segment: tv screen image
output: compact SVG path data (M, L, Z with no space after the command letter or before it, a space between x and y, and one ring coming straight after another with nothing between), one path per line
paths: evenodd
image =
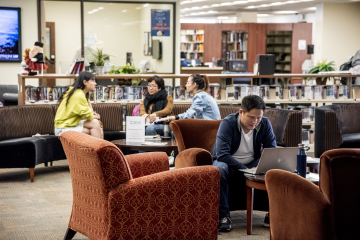
M20 8L14 8L0 7L0 62L21 62L22 58L21 47L21 13Z

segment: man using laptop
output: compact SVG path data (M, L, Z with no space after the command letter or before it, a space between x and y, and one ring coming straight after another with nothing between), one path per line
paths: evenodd
M219 168L220 174L220 195L219 218L219 231L231 231L231 221L228 201L229 185L239 183L243 177L243 173L238 169L256 168L261 156L261 148L277 148L276 139L270 121L262 115L265 110L265 103L259 96L251 95L243 98L239 112L230 115L223 119L219 127L215 144L212 151L212 156L214 160L213 165Z

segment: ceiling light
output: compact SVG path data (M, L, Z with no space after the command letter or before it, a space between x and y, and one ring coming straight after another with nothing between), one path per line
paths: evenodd
M278 14L294 14L298 12L296 11L276 11L273 13Z
M300 0L303 2L308 2L313 1L315 0Z
M219 11L208 11L208 13L217 13Z
M210 6L205 5L203 6L201 7L203 8L209 8Z
M228 19L230 17L221 16L216 18L220 19Z
M99 10L97 9L93 9L92 12L97 12Z
M122 10L122 12L127 12L127 10Z
M273 2L275 3L271 3L271 5L277 6L278 5L282 5L286 3L280 2Z
M298 3L302 1L296 0L297 1L292 0L290 1L285 2L290 4L293 3Z
M267 7L271 5L268 4L262 4L258 7Z
M200 9L200 7L193 7L190 9Z
M247 2L257 2L262 1L264 0L247 0Z
M190 10L190 8L185 8L181 10L186 10L184 11L189 10Z
M189 15L196 15L198 13L192 13Z
M316 7L308 7L310 8L306 8L305 10L314 11L316 10Z
M232 5L232 3L230 2L227 2L219 4L223 6L229 5Z
M215 7L217 7L221 5L219 4L213 4L210 6Z
M184 1L180 2L181 6L183 4L191 3L191 1Z
M233 4L242 4L247 3L247 1L234 1Z
M265 17L269 16L269 14L257 14L257 17Z
M206 12L201 12L198 14L206 14Z
M92 14L94 12L90 11L89 10L88 14Z
M147 3L148 4L144 4L143 7L146 7L150 5Z
M257 7L255 6L250 6L246 7L248 9L252 9Z
M104 7L100 7L97 9L101 10L105 8Z

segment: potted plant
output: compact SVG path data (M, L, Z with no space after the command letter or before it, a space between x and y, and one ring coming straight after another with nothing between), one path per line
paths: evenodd
M100 41L95 44L95 48L93 48L89 47L88 49L91 54L92 59L91 60L91 64L92 62L95 66L95 71L98 76L104 75L104 62L105 64L103 50L104 46L105 46L103 41Z
M132 66L128 63L127 62L126 66L121 66L117 68L116 69L113 65L112 68L111 66L110 73L115 74L136 74L140 73L140 71L139 69ZM118 84L121 85L131 85L131 79L118 79ZM132 79L133 82L135 82L139 83L140 81L140 79Z
M314 66L310 69L309 74L317 74L320 72L324 72L335 71L335 67L334 69L335 64L334 61L332 61L328 63L326 63L326 60L321 61L323 62L319 62ZM316 84L319 85L326 85L327 77L317 77L316 80ZM311 80L311 78L307 78L307 80Z

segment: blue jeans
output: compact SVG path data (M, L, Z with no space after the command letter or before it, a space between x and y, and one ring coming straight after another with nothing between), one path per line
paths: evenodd
M164 132L164 125L162 124L152 124L147 126L146 125L145 134L146 135L155 135L160 134L158 135L163 136Z
M243 178L243 172L240 171L236 169L230 167L224 162L222 162L215 160L212 165L218 167L220 174L220 192L219 215L219 219L222 219L224 217L230 217L229 204L228 205L229 186L230 182L235 181L240 181L239 179ZM246 165L249 168L256 167L258 163L258 161L254 161Z

